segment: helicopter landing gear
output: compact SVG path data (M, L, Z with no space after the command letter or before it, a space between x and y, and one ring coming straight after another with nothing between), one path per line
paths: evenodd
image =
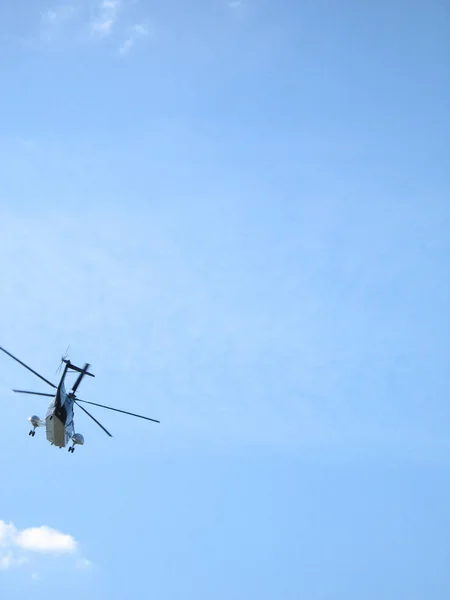
M35 430L33 429L34 430L30 430L29 435L30 436L34 437L35 435Z

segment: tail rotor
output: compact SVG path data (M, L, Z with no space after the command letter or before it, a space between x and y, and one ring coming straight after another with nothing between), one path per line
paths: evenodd
M59 365L56 371L56 374L58 374L61 372L63 363L67 362L68 352L70 348L70 344L69 344L66 350L64 355L61 358L60 364Z

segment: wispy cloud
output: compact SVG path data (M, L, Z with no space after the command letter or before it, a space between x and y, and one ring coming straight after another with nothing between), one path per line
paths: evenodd
M64 26L76 16L76 8L74 5L62 4L51 8L42 13L41 18L39 34L39 38L44 41L52 41L57 34L60 33L62 27Z
M13 552L9 551L5 554L0 554L0 570L6 570L22 566L30 561L26 557L25 556L16 557Z
M88 44L108 39L114 34L121 42L117 50L119 55L127 55L139 40L148 36L150 32L146 22L148 16L145 9L131 0L80 0L76 2L63 1L60 3L50 4L41 12L34 35L25 37L11 33L6 36L12 41L19 42L22 46L32 49L43 46L41 44L64 46L76 44Z
M119 10L121 6L121 0L103 0L100 5L98 11L98 16L91 22L91 29L94 34L102 36L110 34L117 20Z
M44 12L41 16L41 21L47 24L56 25L68 20L72 18L75 14L76 10L75 6L71 5L59 5Z
M250 7L248 0L226 0L226 5L231 15L239 20L244 19L248 16L248 14Z
M85 558L81 558L76 562L75 566L77 570L84 571L88 571L93 567L93 563L89 560Z
M51 528L47 526L33 527L20 530L13 524L0 520L0 570L8 570L14 568L21 567L30 563L32 554L49 555L72 555L76 556L78 553L78 542L70 535ZM85 570L91 567L91 562L82 557L78 556L75 564L76 568Z
M123 56L129 53L129 52L138 40L147 37L149 34L149 30L147 24L135 24L131 29L128 37L119 48L119 54Z

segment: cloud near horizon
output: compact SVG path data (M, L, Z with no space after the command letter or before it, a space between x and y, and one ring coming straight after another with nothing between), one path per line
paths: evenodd
M30 563L31 554L50 555L56 556L61 555L76 555L78 551L78 544L74 537L44 525L43 526L27 528L20 530L13 523L0 520L0 570L7 570L16 567L20 567ZM86 559L78 556L76 566L83 564L84 567L92 564Z

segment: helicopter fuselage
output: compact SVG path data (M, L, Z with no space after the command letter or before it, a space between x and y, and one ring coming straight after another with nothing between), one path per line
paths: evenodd
M72 440L74 433L74 409L73 411L74 402L65 389L64 380L62 380L56 393L55 397L50 404L47 411L45 420L46 436L48 441L55 446L63 448Z

